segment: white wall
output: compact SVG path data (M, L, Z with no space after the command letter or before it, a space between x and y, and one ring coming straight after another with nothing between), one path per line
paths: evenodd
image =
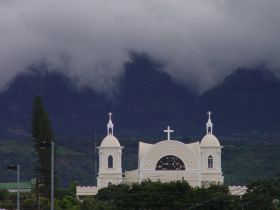
M100 188L107 187L109 182L113 184L118 184L122 182L122 158L122 148L120 147L111 147L113 148L108 147L104 148L99 148L99 171L97 179L97 187ZM108 157L111 155L113 158L113 168L108 168Z
M221 166L221 147L201 147L201 171L202 171L201 175L202 181L206 182L204 181L219 183L223 183L222 169ZM213 168L208 168L208 157L211 155L213 158Z

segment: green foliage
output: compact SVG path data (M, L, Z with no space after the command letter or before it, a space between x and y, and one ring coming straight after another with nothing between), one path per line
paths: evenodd
M56 200L55 205L56 209L59 210L74 210L79 209L79 204L78 200L74 197L70 196L66 196L64 197L60 200Z
M69 196L75 197L76 195L76 189L77 183L75 182L71 182L68 186L67 188L57 188L55 194L56 194L56 198L60 199L64 197Z
M253 136L252 137L236 139L228 139L220 138L221 143L224 147L222 150L222 165L223 171L225 178L225 182L230 185L244 184L249 182L253 180L264 179L280 174L280 137L268 137L264 140Z
M105 202L113 209L178 209L213 210L235 210L239 209L248 210L255 210L280 209L279 199L280 201L280 177L266 180L250 182L248 185L248 192L244 195L242 199L238 197L230 195L227 187L223 185L213 185L208 188L192 188L185 182L176 182L164 183L147 181L140 184L126 185L123 184L119 185L114 185L100 190L96 197L96 202L100 201Z
M40 128L39 133L39 139L42 141L44 141L48 143L52 143L51 142L53 139L53 135L51 126L48 114L47 112L46 113L45 111L41 117L39 128Z
M42 186L40 189L41 193L46 197L50 197L51 179L50 175L51 165L51 148L50 146L43 149L39 146L43 143L47 143L50 144L53 140L53 135L51 125L48 114L45 110L41 97L37 96L34 101L33 105L32 126L32 136L33 138L35 151L37 155L37 164L35 170L35 175L40 178Z
M41 209L46 210L50 209L50 200L49 199L44 197L40 197L40 203Z
M33 107L32 124L32 136L35 141L39 140L40 138L40 132L41 128L40 128L42 116L44 115L45 111L42 100L40 96L36 96L33 103Z
M267 140L259 139L255 137L228 139L230 138L220 137L221 144L225 147L222 150L222 167L225 179L225 183L229 185L240 185L247 183L252 180L263 179L275 175L280 174L280 137L267 137ZM82 185L90 185L95 184L96 179L94 169L95 162L93 158L94 146L94 141L90 138L69 139L60 138L56 138L56 153L55 158L60 161L56 161L56 175L59 179L60 183L65 186L73 180L77 181ZM31 142L22 140L9 140L0 142L0 164L4 166L13 163L21 163L21 176L22 180L29 180L33 177L32 174L35 163L34 151L32 149ZM135 140L121 138L122 144L125 147L123 157L123 169L130 170L137 168L137 157L138 142L136 138ZM0 175L1 182L16 182L16 174L4 169ZM97 139L103 139L101 137Z
M106 188L102 188L95 197L85 197L82 201L78 200L73 192L74 183L65 190L65 195L60 198L56 196L55 205L55 210L120 210L124 209L139 210L193 210L242 210L255 210L280 209L279 201L280 193L280 177L266 180L255 181L248 184L248 191L241 200L239 197L229 195L228 186L220 185L212 185L207 188L192 188L186 181L180 181L165 183L147 181L140 183L112 185ZM23 193L21 199L21 210L37 209L34 193ZM12 209L16 209L16 193L10 193L6 192L5 199L0 202L0 208ZM48 198L40 197L41 209L50 209L50 202Z
M25 198L21 198L21 210L25 210L36 209L40 208L37 206L39 206L34 196L30 194L30 197ZM46 210L50 209L50 203L49 199L44 197L40 197L39 199L40 207L41 210Z
M261 210L272 209L274 206L274 209L280 209L279 203L277 204L273 204L273 200L280 200L280 177L275 177L277 178L273 178L266 180L260 180L249 183L247 187L248 187L248 192L243 198L243 205L245 209L253 210L256 209Z
M228 187L227 187L223 185L212 185L208 188L195 188L193 193L191 197L192 198L192 202L196 204L192 205L192 207L196 207L193 209L202 210L216 210L214 209L224 210L235 209L235 205L234 203L235 197L234 197L229 194Z
M177 209L187 209L195 206L195 209L207 209L211 210L222 209L233 209L232 205L225 201L225 199L233 199L228 193L228 187L216 185L209 188L191 188L188 183L184 181L170 182L166 183L146 181L141 183L142 184L135 183L131 185L122 184L118 185L114 185L101 189L96 196L96 200L109 204L110 208L115 209L164 209L168 210ZM211 202L211 205L198 205L209 199L212 199L217 198Z
M80 206L80 210L110 210L115 209L115 208L111 206L108 202L99 201L92 198L86 197L88 198L86 198L82 201Z
M31 208L29 207L35 207L36 206L36 202L34 198L29 198L27 199L26 199L22 201L21 202L21 209L23 210L27 210Z
M6 201L1 201L0 204L0 208L11 209L15 209L16 208L15 203L15 202L8 200L4 200Z
M6 190L2 190L1 188L0 193L0 201L4 201L8 196L8 192Z

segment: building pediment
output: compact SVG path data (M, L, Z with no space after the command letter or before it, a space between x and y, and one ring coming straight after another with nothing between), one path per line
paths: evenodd
M141 150L140 163L140 170L155 170L156 166L156 165L160 159L166 156L173 156L178 158L183 161L184 164L186 169L197 169L201 166L199 161L200 157L199 148L199 143L185 144L179 141L173 140L164 140L166 141L161 141L153 145L146 146L145 150Z

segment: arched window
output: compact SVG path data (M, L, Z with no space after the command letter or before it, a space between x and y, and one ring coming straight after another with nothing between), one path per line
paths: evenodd
M168 155L163 157L157 162L156 166L156 170L185 170L185 166L182 160L179 158L175 156L172 155Z
M108 187L112 186L112 183L110 182L108 182Z
M109 157L108 155L108 168L113 168L113 158L111 154Z
M213 168L213 158L210 154L208 157L208 168Z

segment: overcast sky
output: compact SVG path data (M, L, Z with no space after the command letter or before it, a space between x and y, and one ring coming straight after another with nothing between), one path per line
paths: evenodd
M87 85L98 91L107 91L115 85L113 81L123 75L123 64L130 61L129 52L147 53L154 59L163 63L166 68L162 69L175 79L190 85L195 89L201 92L215 85L239 66L253 66L263 62L268 63L269 67L278 73L280 65L280 0L274 0L80 0L0 0L0 90L4 87L18 74L27 71L27 67L41 61L47 62L51 70L60 71L82 85Z

